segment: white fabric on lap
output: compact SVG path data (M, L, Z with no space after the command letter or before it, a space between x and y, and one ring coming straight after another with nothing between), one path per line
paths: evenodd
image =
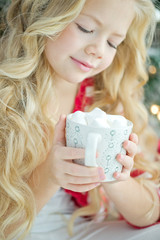
M157 225L150 227L142 229L134 229L124 221L102 221L96 220L89 221L85 218L78 218L75 223L74 228L74 237L69 237L67 230L66 220L69 219L72 213L76 208L74 204L71 200L71 196L61 189L54 195L54 196L46 205L40 212L36 218L35 222L31 231L26 240L148 240L152 239L155 240L159 240L160 232L160 225Z

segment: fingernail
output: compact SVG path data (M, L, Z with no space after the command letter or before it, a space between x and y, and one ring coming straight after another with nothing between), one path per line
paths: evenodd
M125 156L126 155L120 154L119 160L124 160Z
M104 172L102 168L98 168L98 172L100 180L104 180L106 178Z
M129 141L125 141L124 143L126 148L127 147L129 146Z
M115 176L116 174L115 178L119 178L120 177L120 173L116 172Z

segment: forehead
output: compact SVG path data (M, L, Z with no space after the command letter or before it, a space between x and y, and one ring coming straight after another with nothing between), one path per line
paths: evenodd
M101 24L107 27L119 28L123 28L122 31L124 28L124 32L128 28L132 21L134 17L135 11L135 1L133 0L87 0L82 10L81 15L92 18Z

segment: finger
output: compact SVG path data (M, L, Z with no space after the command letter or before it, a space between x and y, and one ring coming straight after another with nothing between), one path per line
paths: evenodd
M66 142L65 138L65 134L66 120L66 115L61 115L60 118L55 127L54 136L54 143L59 143L57 144L62 145L64 146Z
M79 177L67 174L65 175L66 181L67 182L71 184L81 185L86 184L91 184L101 182L101 180L97 174L97 176L81 177L79 175Z
M124 142L123 145L124 149L128 152L127 153L130 157L134 157L137 152L137 145L133 142L129 140L128 140Z
M75 192L86 192L91 190L94 189L94 188L99 186L101 184L99 183L92 183L94 184L89 184L79 185L71 184L67 184L67 186L65 186L65 189L68 189Z
M130 176L130 171L125 168L124 169L123 167L122 172L116 172L113 174L114 178L118 180L119 181L123 181L127 180Z
M123 165L123 167L129 170L131 170L133 167L134 161L133 163L133 158L129 157L131 156L126 155L118 154L116 158L117 161Z
M55 156L58 158L67 160L76 159L84 159L85 157L85 149L79 148L75 148L63 146L56 145L58 146L55 146L54 150L55 152Z
M63 166L65 170L65 173L73 176L86 177L97 177L98 180L98 177L101 181L105 179L106 178L104 172L103 168L99 167L89 167L85 166L72 163L68 162L65 162L65 160Z
M133 133L131 133L130 137L129 135L129 140L133 142L137 145L138 145L138 138L137 134Z

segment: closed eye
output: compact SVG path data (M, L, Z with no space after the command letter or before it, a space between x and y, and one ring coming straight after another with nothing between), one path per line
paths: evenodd
M111 47L115 49L117 49L117 46L116 46L109 41L107 41L108 45Z
M80 30L85 33L93 33L95 31L91 30L90 31L84 28L78 24L76 23L77 26L79 30Z

